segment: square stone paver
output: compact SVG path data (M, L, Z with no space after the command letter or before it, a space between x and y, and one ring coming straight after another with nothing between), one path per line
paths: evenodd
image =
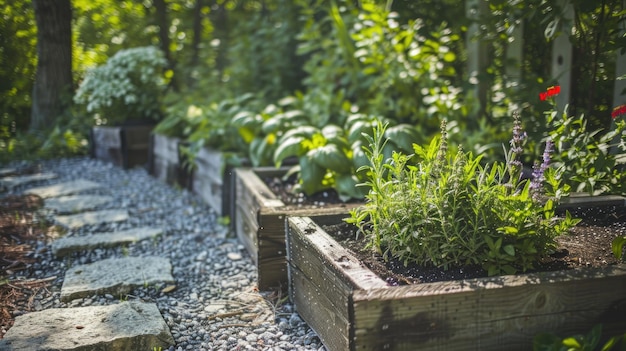
M34 188L24 191L28 194L33 194L44 198L57 197L61 196L74 194L90 190L91 190L103 187L100 184L90 181L83 179L77 179L79 180L70 181L53 185Z
M76 266L67 270L61 290L61 301L68 301L79 298L108 293L117 296L127 293L137 287L160 283L175 283L171 273L172 267L169 259L153 256L149 257L131 257L107 259L88 264Z
M144 350L149 351L160 348L165 350L175 343L167 326L156 305L152 303L130 302L124 302L116 305L50 309L42 311L30 313L17 317L14 324L0 341L0 350L9 351L55 350L62 351L108 350Z
M85 212L72 215L59 215L54 217L56 222L61 225L71 229L76 229L88 225L94 225L104 223L120 222L128 219L128 212L125 210L102 210L98 211Z

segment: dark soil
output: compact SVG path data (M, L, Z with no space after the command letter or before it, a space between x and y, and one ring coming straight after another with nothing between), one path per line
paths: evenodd
M567 235L562 236L557 239L559 247L553 254L543 259L537 266L535 271L550 271L576 268L581 267L600 267L618 263L612 253L611 243L614 238L620 236L626 236L626 208L612 206L610 207L579 210L572 213L574 217L584 219ZM365 243L363 236L357 241L357 233L354 226L346 224L333 225L322 228L329 233L368 267L391 285L402 285L473 278L486 277L486 272L479 266L467 266L452 268L446 271L436 267L426 267L414 264L405 265L400 261L393 259L385 261L381 255L364 248Z
M539 262L535 271L549 271L587 267L599 267L618 263L612 253L611 241L618 236L626 236L626 208L611 206L591 209L580 209L569 212L576 218L581 218L582 222L572 229L571 233L558 238L559 247L553 254ZM435 267L425 267L412 264L405 266L402 262L392 259L387 261L379 254L364 248L365 242L362 236L358 241L355 227L344 223L336 226L323 227L368 267L391 285L401 285L440 281L486 277L487 273L479 266L468 266L453 268L446 271ZM308 196L293 192L295 178L267 177L264 181L276 196L287 205L296 208L314 208L330 204L340 204L341 202L335 191L329 190Z
M48 284L46 281L35 281L9 278L15 273L21 270L27 269L32 262L33 250L30 244L35 241L46 237L49 228L48 223L38 217L37 211L43 204L42 199L34 195L27 195L23 196L6 196L0 198L0 338L4 337L2 332L7 330L13 325L14 319L11 311L23 308L32 304L32 299L40 289L45 289Z

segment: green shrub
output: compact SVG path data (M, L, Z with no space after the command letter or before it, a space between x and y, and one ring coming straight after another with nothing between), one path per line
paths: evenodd
M554 159L556 164L563 167L565 182L578 192L586 192L591 195L610 194L619 194L626 195L626 132L626 121L615 119L615 129L605 132L601 128L590 132L587 127L588 121L582 114L580 117L568 116L566 107L561 115L554 109L546 113L546 117L550 130L548 137L554 141L556 152ZM621 165L618 160L621 158L624 160Z
M88 70L74 96L74 101L78 104L84 105L87 113L94 118L94 124L117 124L132 120L143 120L147 119L158 120L162 117L161 99L166 87L166 80L163 73L166 63L161 51L155 47L139 47L119 51L104 64Z
M562 338L552 333L540 333L535 336L533 342L533 351L607 351L612 350L617 346L621 345L620 350L626 350L626 334L614 336L609 339L603 344L601 344L602 336L602 325L599 324L594 326L588 334L584 335L580 334Z
M414 145L415 154L409 155L394 152L390 160L384 156L384 128L379 126L373 136L366 136L370 146L365 151L372 165L363 167L368 173L368 180L364 183L370 188L365 205L352 211L348 222L358 225L361 231L366 234L369 246L387 257L393 256L407 263L411 262L448 268L465 265L481 265L489 275L511 274L532 269L537 260L549 253L556 247L556 238L578 222L568 214L565 218L555 218L555 204L567 189L561 187L558 170L548 167L549 153L542 164L537 164L532 181L522 179L517 158L523 140L518 124L514 133L517 137L512 144L512 150L508 152L508 163L481 164L482 157L467 153L459 145L457 153L452 154L449 149L445 123L441 123L441 136L434 138L428 146Z

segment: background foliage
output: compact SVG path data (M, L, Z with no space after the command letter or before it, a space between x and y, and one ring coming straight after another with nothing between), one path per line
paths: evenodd
M503 157L501 145L507 140L511 123L510 108L513 103L520 107L524 126L537 142L552 132L544 114L552 105L539 99L537 94L553 84L549 70L551 41L562 33L546 30L565 19L561 0L512 1L484 0L487 10L473 22L467 18L465 7L453 0L396 1L302 0L154 0L141 1L73 0L74 73L75 87L82 81L88 68L102 64L120 50L144 46L160 46L173 74L165 97L167 125L182 125L191 107L200 107L202 123L163 132L189 139L189 128L196 128L193 142L219 146L221 135L238 135L248 143L261 138L267 144L274 139L261 129L252 137L241 136L242 126L231 125L232 114L207 112L220 111L223 101L247 101L237 109L266 120L282 113L268 113L267 108L289 97L299 99L297 110L307 117L307 124L319 129L328 124L344 127L347 117L354 114L384 117L398 124L410 123L422 141L437 134L440 119L446 119L452 142L465 145L476 154L484 154L485 161ZM570 0L577 16L572 20L577 30L568 36L574 47L573 89L569 113L577 118L584 115L590 139L603 143L592 131L610 128L616 52L625 48L626 37L618 30L625 13L620 0L587 1ZM30 98L36 60L35 43L36 30L30 2L23 0L0 0L2 6L0 66L0 148L5 151L12 145L23 145L30 118ZM475 95L476 82L468 74L466 66L468 33L471 25L479 25L477 36L486 43L489 63L477 78L487 87L484 97ZM37 141L57 137L68 131L84 144L87 124L77 120L83 118L78 110L71 110L58 119L56 127L63 132L36 136ZM507 58L506 52L512 31L524 23L523 58ZM512 79L507 69L513 65L521 66L521 78ZM273 164L270 151L254 157L264 164ZM538 142L528 147L535 153L524 156L530 160L540 152ZM246 151L257 148L244 146L239 152L246 157ZM220 133L213 132L210 126L219 126ZM246 94L253 94L250 99L238 100Z

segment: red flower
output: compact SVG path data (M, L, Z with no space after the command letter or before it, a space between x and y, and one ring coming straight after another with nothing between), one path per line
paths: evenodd
M540 92L539 96L541 101L545 101L548 98L559 94L561 90L560 86L556 85L558 86L552 86L547 88L546 92Z
M621 105L614 108L611 114L612 118L615 119L619 116L625 114L626 114L626 105Z

